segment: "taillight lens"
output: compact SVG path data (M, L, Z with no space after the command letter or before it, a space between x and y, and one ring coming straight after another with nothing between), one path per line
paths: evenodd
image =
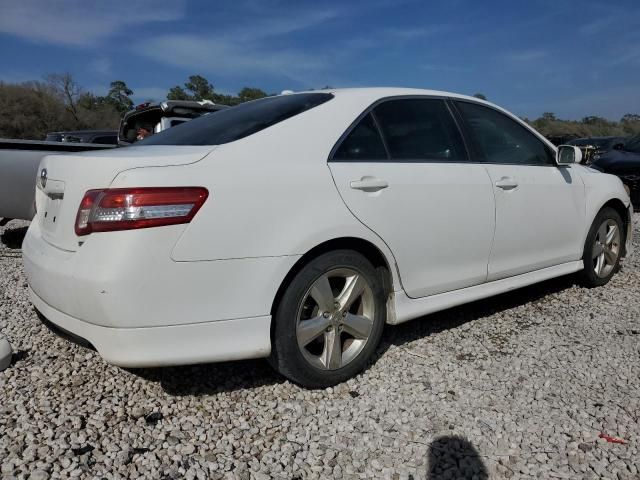
M144 228L189 223L208 197L208 189L201 187L153 187L151 188L130 188L99 190L90 190L85 193L78 210L75 227L75 231L78 236L86 235L93 232L100 232Z

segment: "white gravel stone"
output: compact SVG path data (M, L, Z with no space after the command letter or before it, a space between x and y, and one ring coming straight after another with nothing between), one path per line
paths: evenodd
M463 478L638 478L640 433L640 260L633 256L606 287L587 290L576 285L573 277L558 279L386 329L374 362L364 373L333 389L306 391L278 377L263 360L152 370L125 370L107 365L98 355L55 336L40 323L29 302L18 244L26 223L13 222L0 230L0 330L14 346L14 365L0 373L0 471L2 479L53 478L325 479L388 478L392 479ZM600 433L624 439L625 444L615 444L599 438ZM636 239L640 239L639 215L635 215Z

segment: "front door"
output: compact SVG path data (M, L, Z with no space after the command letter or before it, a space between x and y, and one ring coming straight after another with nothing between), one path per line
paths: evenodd
M558 167L555 162L554 151L530 130L496 109L470 102L456 102L474 146L474 155L484 162L494 189L496 209L496 226L494 243L489 261L488 281L495 280L571 261L579 260L582 255L582 246L585 217L585 198L584 185L579 175L570 167Z

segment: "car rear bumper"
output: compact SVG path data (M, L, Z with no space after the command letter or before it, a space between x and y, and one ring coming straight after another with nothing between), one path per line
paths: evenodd
M29 286L40 299L54 309L78 320L101 327L129 329L173 326L269 316L279 284L299 257L293 256L234 259L210 261L176 262L170 258L171 249L183 230L181 225L149 229L93 234L87 237L84 244L74 252L65 251L49 244L42 236L36 222L32 222L23 243L23 260Z
M66 314L50 306L30 288L30 297L34 306L49 323L65 337L77 337L79 343L92 345L107 362L122 367L152 367L226 361L265 357L270 354L270 316L264 316L190 324L155 327L133 328L117 328L100 326L83 321Z

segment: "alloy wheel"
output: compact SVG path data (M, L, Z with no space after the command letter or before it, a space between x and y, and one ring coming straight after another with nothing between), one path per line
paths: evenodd
M601 278L607 277L615 267L620 253L620 229L616 221L607 218L600 226L597 231L595 238L594 245L592 249L592 259L594 271L597 276Z
M351 268L339 268L324 273L316 279L306 293L298 309L296 328L296 334L298 345L305 359L316 368L323 370L336 370L345 366L355 359L365 346L372 332L375 315L375 303L372 289L364 275Z

